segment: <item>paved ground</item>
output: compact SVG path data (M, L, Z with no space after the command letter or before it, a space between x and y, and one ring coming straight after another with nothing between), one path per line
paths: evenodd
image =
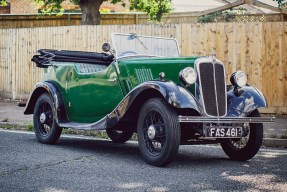
M32 124L32 115L23 115L24 109L23 107L18 107L17 104L18 101L5 100L0 98L0 122L7 122L12 124L25 125Z
M115 144L109 141L86 137L63 136L56 145L45 145L37 142L33 133L29 132L13 132L0 129L0 192L24 192L29 191L50 192L89 191L198 191L282 191L286 191L287 187L287 149L275 149L262 148L258 154L252 159L246 162L238 162L229 160L220 147L214 146L181 146L178 154L173 163L163 168L153 167L146 164L141 158L137 142L129 142L126 144Z
M0 124L6 124L27 125L32 125L32 115L25 115L23 114L24 108L22 107L18 107L17 105L17 101L5 100L0 98ZM286 115L284 116L277 116L276 118L276 122L271 124L264 124L264 138L268 138L269 139L265 139L264 144L267 146L275 147L279 147L283 146L287 147L287 140L278 140L278 138L281 138L283 134L287 135L287 117Z

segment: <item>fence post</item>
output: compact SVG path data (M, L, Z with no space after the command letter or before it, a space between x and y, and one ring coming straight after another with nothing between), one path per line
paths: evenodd
M12 99L16 99L16 63L18 54L16 54L17 46L19 46L18 43L19 41L17 37L18 31L18 29L13 29L15 30L11 30L11 34L12 42L11 40L12 46L11 52L12 51L11 57L12 55L12 60L11 64L12 64L11 79L12 83L11 81L12 91L11 89L12 93Z
M139 22L139 18L138 13L135 13L135 24L137 25Z
M66 15L68 16L68 24L70 27L71 23L71 14Z

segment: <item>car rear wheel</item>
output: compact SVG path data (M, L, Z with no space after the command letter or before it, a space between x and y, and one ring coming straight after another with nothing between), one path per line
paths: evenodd
M118 143L124 143L130 139L133 135L134 131L132 129L118 130L111 129L107 129L106 132L108 136L113 142Z
M178 116L176 112L167 104L165 100L158 98L154 98L147 101L143 106L141 110L139 115L137 127L138 139L140 150L145 161L149 164L155 166L162 166L166 165L171 162L176 155L177 154L180 142L180 129L178 121Z
M259 150L261 146L263 138L263 124L261 123L252 123L248 124L249 123L245 124L244 123L243 132L245 132L245 136L240 139L228 139L221 141L221 145L224 151L232 160L243 161L249 160L255 156ZM249 116L250 117L260 117L260 112L259 114L258 110L254 110Z
M37 138L41 143L48 144L53 144L57 142L61 134L62 130L57 124L55 120L55 116L53 108L53 102L49 94L45 93L38 98L38 99L35 105L33 117L34 126L34 130Z

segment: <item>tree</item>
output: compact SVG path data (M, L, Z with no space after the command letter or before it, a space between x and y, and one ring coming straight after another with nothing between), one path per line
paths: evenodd
M0 0L0 6L7 6L8 5L6 0Z
M272 0L275 1L278 3L278 7L281 8L285 7L286 9L287 5L287 0Z
M151 20L153 20L160 21L164 13L167 13L171 11L171 0L129 0L130 4L130 9L144 12L148 13L149 16ZM82 24L87 25L96 25L100 23L100 13L99 11L100 7L104 1L108 1L114 4L117 3L122 3L122 6L126 6L123 0L68 0L71 2L77 5L79 5L82 12ZM65 0L33 0L37 3L43 7L44 12L48 13L49 12L54 12L57 10L61 10L61 3Z
M151 20L160 21L164 13L168 13L172 10L171 1L173 0L129 0L130 4L130 9L145 12L148 14ZM87 25L95 25L100 23L100 14L99 9L103 2L108 1L112 3L122 3L123 6L125 6L124 0L68 0L77 5L79 5L82 12L82 24ZM61 3L65 0L33 0L42 6L45 13L52 13L57 10L61 10ZM287 8L287 0L272 0L278 3L278 8ZM7 5L7 0L0 0L0 5Z

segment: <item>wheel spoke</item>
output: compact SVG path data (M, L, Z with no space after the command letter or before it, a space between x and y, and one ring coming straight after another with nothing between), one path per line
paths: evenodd
M145 121L144 131L147 131L149 126L150 126L150 124L147 118Z
M244 128L244 129L248 129L248 134L240 139L238 140L232 140L231 138L231 143L234 148L237 149L243 149L247 144L249 140L250 130L250 126L245 125Z
M144 121L144 138L146 145L147 148L150 154L156 156L161 154L163 150L165 142L165 136L166 138L165 131L165 124L163 123L163 119L161 115L158 111L154 110L152 110L148 112ZM156 136L152 139L149 138L148 134L148 130L151 125L153 125L155 128Z
M153 124L154 124L154 112L152 112L154 111L150 112L149 117L150 115L150 123Z
M40 107L39 108L39 112L37 113L38 117L38 122L40 134L42 134L44 136L48 135L50 133L52 125L53 125L53 117L52 110L50 104L46 102L42 102ZM42 114L46 116L45 122L41 122L40 117Z

